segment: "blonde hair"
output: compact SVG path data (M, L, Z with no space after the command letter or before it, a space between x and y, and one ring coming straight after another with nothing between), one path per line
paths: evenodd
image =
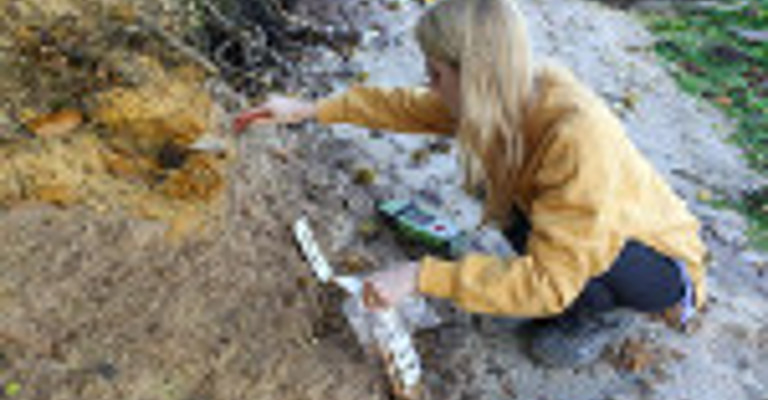
M440 0L424 13L416 27L416 38L423 52L427 57L446 63L459 71L461 104L457 135L465 172L465 186L475 188L484 183L485 191L485 221L505 222L512 205L513 185L522 167L526 152L523 131L524 117L533 87L532 57L525 21L514 0Z

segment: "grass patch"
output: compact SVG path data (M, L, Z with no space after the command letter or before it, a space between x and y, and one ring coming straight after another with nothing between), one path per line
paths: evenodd
M656 53L676 67L670 69L682 88L692 94L711 101L737 122L737 131L731 139L744 149L750 165L762 174L768 173L768 0L732 0L719 2L716 6L689 9L672 16L653 16L648 19L649 27L659 38L655 46ZM759 188L744 194L740 203L733 206L750 218L752 241L759 247L768 250L768 188Z

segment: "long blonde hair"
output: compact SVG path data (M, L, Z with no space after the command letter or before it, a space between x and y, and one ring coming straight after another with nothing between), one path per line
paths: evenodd
M420 19L416 27L416 39L425 55L449 65L459 71L461 104L457 135L465 171L465 185L473 189L483 183L485 190L485 221L505 222L512 204L512 187L522 167L526 152L523 131L525 113L533 88L532 56L525 21L514 0L439 0Z

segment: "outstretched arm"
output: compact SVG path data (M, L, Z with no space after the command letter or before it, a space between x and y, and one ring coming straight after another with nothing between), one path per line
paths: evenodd
M383 129L401 132L451 134L455 131L456 123L443 101L435 94L426 88L421 87L405 88L387 88L356 86L339 95L319 101L317 105L318 110L317 117L319 122L327 124L334 123L349 123L377 129Z
M296 123L315 118L322 124L347 123L378 129L383 129L401 132L451 134L455 131L455 122L446 106L438 96L425 88L382 88L355 86L344 93L314 102L306 100L281 96L272 96L263 104L243 112L238 116L234 124L234 130L239 133L251 124L269 125L274 124Z

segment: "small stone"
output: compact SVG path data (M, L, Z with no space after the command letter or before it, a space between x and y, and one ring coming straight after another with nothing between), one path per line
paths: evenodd
M373 139L381 139L385 136L383 132L382 131L373 129L369 133L369 137Z
M740 257L747 264L759 271L765 270L768 266L768 254L762 253L755 251L750 250L745 252L741 253Z
M448 140L439 139L429 144L429 150L434 153L443 154L447 154L451 152L452 146L452 142Z
M410 159L412 164L417 165L421 165L427 162L429 158L430 154L430 150L427 148L422 148L416 150L411 153Z
M109 381L114 380L118 376L119 372L117 368L112 364L108 362L102 362L95 366L95 372L104 379Z
M402 4L397 0L392 0L385 4L386 8L390 11L397 11L401 10L402 6Z
M635 110L640 100L640 97L638 93L630 91L630 92L625 93L621 100L622 105L626 110L633 111Z

